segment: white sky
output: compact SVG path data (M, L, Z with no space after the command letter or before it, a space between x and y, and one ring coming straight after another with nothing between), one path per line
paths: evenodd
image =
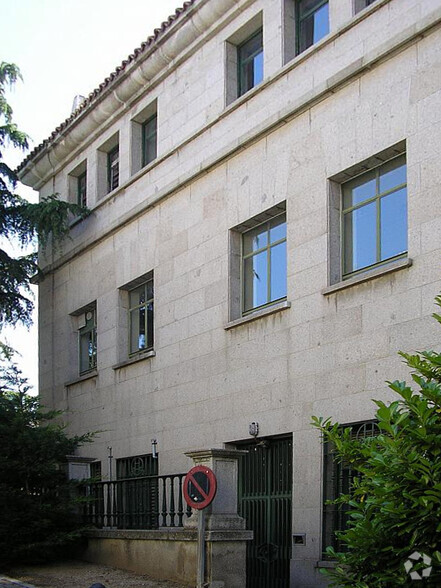
M2 31L0 37L0 61L12 62L19 66L25 83L19 83L7 97L14 111L14 122L31 137L31 149L48 137L54 129L70 115L74 95L81 94L86 96L94 89L137 47L178 7L182 5L183 0L130 0L126 2L119 0L0 0L0 19L2 23ZM37 362L37 335L35 325L30 332L23 328L3 330L1 337L21 353L19 364L36 391L38 387ZM7 151L4 160L14 168L24 157L23 153ZM35 198L33 191L22 187L18 192L29 198Z

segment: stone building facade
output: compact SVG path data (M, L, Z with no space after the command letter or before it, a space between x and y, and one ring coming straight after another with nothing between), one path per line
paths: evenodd
M100 463L103 478L108 477L108 446L116 460L151 454L151 439L157 440L159 474L186 471L191 463L184 453L205 448L246 448L263 461L250 466L256 481L239 472L243 515L247 514L246 497L259 492L270 513L255 556L268 567L281 550L274 529L285 529L283 578L278 586L320 586L323 546L338 516L322 505L347 474L335 471L310 420L312 415L331 417L364 432L374 417L372 398L391 399L384 380L408 377L397 351L437 347L440 340L439 326L431 319L434 298L441 288L441 165L441 0L191 0L129 58L19 167L20 180L47 195L57 191L63 198L87 204L93 213L82 221L72 220L71 237L60 252L47 252L43 261L44 279L39 283L40 391L44 405L67 411L69 432L102 431L93 444L80 451ZM260 482L271 468L275 479Z

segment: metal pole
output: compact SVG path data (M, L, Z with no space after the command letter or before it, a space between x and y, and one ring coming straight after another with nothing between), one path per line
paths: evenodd
M205 510L199 510L198 525L198 540L197 563L197 588L204 588L205 584Z

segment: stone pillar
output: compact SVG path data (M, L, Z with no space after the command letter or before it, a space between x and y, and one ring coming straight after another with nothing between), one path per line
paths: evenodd
M243 588L246 584L246 542L252 539L252 531L247 531L245 521L238 513L237 489L238 485L238 459L244 451L224 449L211 449L185 453L194 460L194 465L203 465L209 467L215 474L217 481L217 493L212 503L205 509L206 517L206 586L212 588ZM196 527L199 515L198 511L193 510L193 515L184 524L189 527Z

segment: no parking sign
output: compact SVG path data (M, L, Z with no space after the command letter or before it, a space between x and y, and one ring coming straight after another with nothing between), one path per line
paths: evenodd
M213 500L216 494L217 488L217 482L214 472L206 466L199 465L192 468L187 474L184 480L184 496L188 505L195 509L200 510L205 509Z

